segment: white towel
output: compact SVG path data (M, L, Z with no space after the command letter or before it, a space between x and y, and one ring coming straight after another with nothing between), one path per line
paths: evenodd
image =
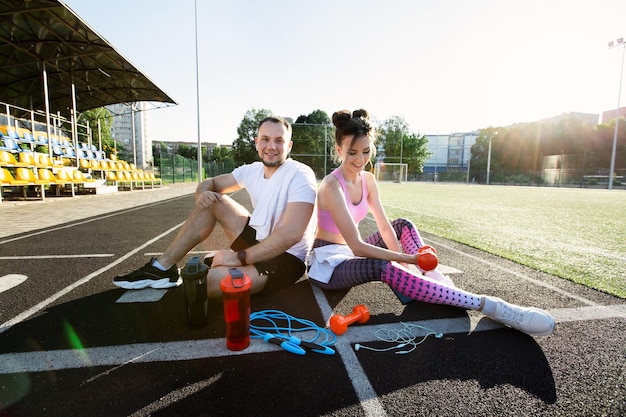
M249 225L256 230L256 239L260 241L266 238L272 231L276 225L277 220L281 218L287 203L287 191L292 178L298 169L298 163L289 158L275 171L267 185L266 189L270 194L260 200L255 207L251 216Z
M308 277L324 283L329 282L335 267L345 261L351 259L355 259L360 257L355 256L347 245L334 244L330 244L313 249L309 256L309 262L311 266L308 273Z

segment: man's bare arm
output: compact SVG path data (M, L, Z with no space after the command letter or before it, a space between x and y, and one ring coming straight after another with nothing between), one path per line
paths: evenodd
M292 202L287 205L283 217L282 224L273 231L268 237L258 244L246 249L247 256L246 261L248 264L271 259L283 253L292 246L301 240L304 234L314 210L314 204L303 202Z

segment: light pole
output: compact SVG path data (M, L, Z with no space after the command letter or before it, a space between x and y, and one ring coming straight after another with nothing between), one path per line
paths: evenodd
M438 148L439 134L437 134L436 142L435 147L435 153L434 151L435 159L434 174L433 178L433 182L436 182L437 180L437 160L438 156L437 154Z
M467 164L467 171L466 184L469 184L470 171L471 167L471 145ZM463 149L463 153L465 153L465 149ZM465 143L464 146L465 148Z
M488 152L487 171L486 184L489 185L490 181L490 170L491 156L492 142L492 138L495 134L496 137L498 135L498 131L495 131L493 134L489 133L489 143Z
M610 165L609 178L609 183L608 188L610 191L613 187L613 174L615 167L616 151L618 131L619 121L619 115L620 103L622 84L622 77L624 62L624 57L626 50L626 45L623 38L618 38L615 43L612 41L608 43L609 49L611 49L615 47L622 46L623 50L620 71L620 76L617 105L614 135L612 149L611 161Z
M198 182L201 183L202 181L202 164L203 166L202 152L200 124L200 108L199 73L198 50L198 36L197 13L197 1L194 0L194 19L195 41L195 49L196 83L196 102L197 124L197 141L198 145L197 152L197 160Z

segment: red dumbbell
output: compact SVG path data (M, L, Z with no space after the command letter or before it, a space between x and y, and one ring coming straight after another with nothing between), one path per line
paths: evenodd
M335 315L330 318L330 328L335 334L340 335L346 332L349 325L355 322L364 323L369 320L370 316L368 309L364 305L360 304L354 307L352 313L344 317L340 315Z
M438 263L438 259L436 254L436 250L430 246L426 245L418 248L418 265L421 270L425 271L429 271L433 270L437 267Z

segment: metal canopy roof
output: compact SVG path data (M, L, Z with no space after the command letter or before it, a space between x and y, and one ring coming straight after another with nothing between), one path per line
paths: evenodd
M43 75L44 66L47 74L50 110L64 113L73 107L71 85L75 85L76 109L80 112L109 104L145 101L177 104L171 98L136 68L62 2L57 0L0 0L0 101L27 109L43 110L45 106Z

